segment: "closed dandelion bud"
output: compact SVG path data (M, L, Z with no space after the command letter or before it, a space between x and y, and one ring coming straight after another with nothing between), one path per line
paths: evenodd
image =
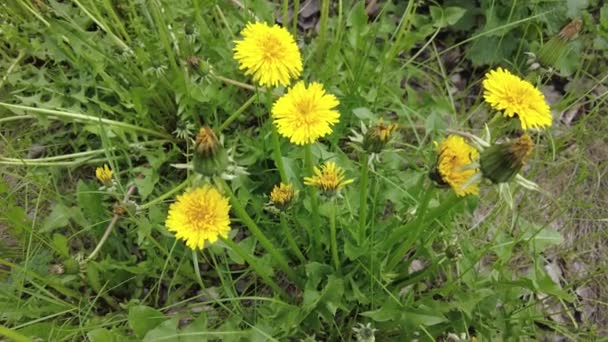
M368 130L364 137L363 144L363 148L368 152L373 153L377 153L381 152L388 142L392 136L397 127L397 124L386 124L381 120L377 125Z
M483 151L480 158L480 168L484 177L489 179L495 183L500 183L507 182L514 178L521 169L531 154L534 144L529 135L522 135L519 139L504 143L493 145Z
M219 142L214 132L207 126L200 127L200 130L196 137L193 162L194 170L199 173L206 176L211 176L220 174L226 169L228 162L228 157L226 152Z
M538 53L539 60L546 66L555 66L561 56L568 52L568 42L574 39L574 38L582 28L582 19L576 19L571 22L561 29L559 33L542 46Z
M279 185L275 185L273 189L270 194L270 199L273 204L279 209L283 210L288 208L295 196L295 192L293 188L292 184L279 183Z

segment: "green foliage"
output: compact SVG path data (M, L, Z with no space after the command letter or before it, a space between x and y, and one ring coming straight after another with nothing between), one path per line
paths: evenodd
M552 1L516 2L481 0L479 7L466 0L446 1L425 5L418 1L380 1L377 15L369 14L363 1L344 1L331 10L325 47L314 30L296 32L305 64L303 80L320 82L340 99L340 122L329 137L311 146L312 163L335 160L355 182L333 199L312 195L301 180L310 175L304 150L280 140L281 160L299 196L283 216L305 261L298 260L275 209L269 208L268 194L280 180L275 160L268 100L238 69L232 55L233 41L249 20L273 21L281 7L267 0L234 2L214 1L18 1L0 5L0 75L0 121L3 140L0 177L0 231L12 239L0 239L0 321L16 333L41 340L143 341L256 341L316 338L320 340L354 340L357 323L373 325L378 340L444 340L449 333L491 341L538 339L545 334L540 325L563 332L556 322L547 322L541 296L563 303L566 311L576 301L573 289L555 282L544 267L544 255L563 242L563 236L547 222L532 221L519 209L526 197L516 190L509 197L514 210L491 187L478 198L457 198L450 189L437 189L428 176L437 158L433 141L441 140L447 129L481 131L491 116L481 112L480 69L502 65L542 82L587 72L598 75L597 66L587 66L595 53L605 57L608 44L608 7L592 1L569 1L561 8ZM195 175L188 165L192 160L194 132L204 123L215 129L229 156L227 188L217 178L214 182L244 208L241 216L233 203L231 239L238 248L221 241L194 253L164 227L169 203L187 187L211 180ZM531 70L526 52L535 52L574 17L583 17L584 28L555 65ZM349 140L352 131L381 119L398 122L401 128L382 155L362 157L357 145ZM265 234L278 255L284 255L296 279L289 279L280 261L269 252L244 216ZM107 163L114 172L114 184L105 187L95 180L95 168ZM47 147L43 156L27 157L33 144ZM331 224L337 229L337 261L332 253ZM583 96L577 93L557 105L565 108ZM554 143L549 133L538 141L543 148ZM368 186L360 184L369 157ZM453 77L469 74L458 89ZM585 11L597 11L598 23ZM480 211L488 216L480 221L474 215ZM536 174L539 160L530 173Z

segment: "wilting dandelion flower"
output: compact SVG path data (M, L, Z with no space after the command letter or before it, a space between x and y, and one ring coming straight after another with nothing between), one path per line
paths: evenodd
M298 145L310 144L332 132L332 126L338 122L340 114L334 108L338 106L339 102L335 96L331 94L326 94L322 84L313 82L307 87L301 80L284 95L276 101L272 108L272 116L280 134L290 139L291 142Z
M380 153L385 146L388 142L394 133L398 126L394 123L386 124L382 119L378 123L369 130L366 133L363 140L363 148L367 151L373 153Z
M304 184L321 188L325 193L331 194L354 181L353 179L345 179L344 170L331 161L327 161L323 166L314 168L314 177L304 177Z
M470 194L478 194L479 190L478 185L479 182L476 176L477 170L474 165L478 159L479 153L474 147L470 145L460 136L454 135L450 135L439 145L438 150L437 171L441 180L452 188L458 196L464 196Z
M481 155L480 160L480 168L484 176L495 183L502 183L507 182L514 178L521 169L531 154L534 146L534 143L529 135L523 135L519 139L503 143L495 144L484 150Z
M169 231L174 232L177 238L185 241L187 246L192 249L202 249L206 241L213 243L220 237L227 237L230 229L229 208L228 199L223 196L213 187L209 185L202 185L204 186L188 191L181 195L177 196L176 201L170 205L169 212L165 224Z
M295 192L293 188L292 184L281 183L274 186L274 187L270 194L270 199L273 204L279 208L284 208L288 206L295 196Z
M234 57L239 63L239 68L245 71L245 75L253 75L253 79L261 86L289 85L291 79L297 78L301 74L302 68L302 62L300 52L293 36L284 28L277 25L270 26L264 23L248 23L241 33L243 39L235 42Z
M544 96L537 88L530 83L512 74L507 70L499 68L487 73L483 82L484 92L484 99L494 108L503 112L505 116L519 118L522 129L526 130L530 128L544 127L552 125L552 117Z
M195 171L206 176L211 176L221 174L226 168L229 162L228 155L211 128L207 126L201 126L195 140L195 149L193 159L193 166Z
M112 182L113 171L109 168L107 164L104 164L103 167L97 167L95 173L96 177L100 182L106 186L110 185Z

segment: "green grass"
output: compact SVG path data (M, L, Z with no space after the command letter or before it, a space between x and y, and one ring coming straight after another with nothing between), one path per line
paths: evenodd
M364 340L356 330L370 323L377 341L445 339L449 333L485 341L538 339L556 334L576 340L593 339L606 333L606 241L607 169L605 104L608 71L603 62L608 51L608 7L595 1L561 4L546 0L529 4L483 0L473 6L467 1L423 2L413 1L378 2L377 10L368 16L361 1L320 1L318 30L302 31L293 20L287 26L295 35L303 57L305 82L318 81L340 100L340 121L332 134L306 149L279 138L284 174L279 173L268 103L285 89L266 94L241 73L231 51L242 27L254 18L271 23L297 2L189 0L113 1L16 1L0 5L0 166L0 310L0 335L12 340L164 340ZM481 97L483 73L501 65L544 89L553 88L554 126L533 135L537 146L522 174L544 189L538 193L510 183L511 196L485 182L480 195L458 199L450 188L438 188L428 176L437 158L434 143L454 130L484 136L484 125L495 115ZM168 206L186 187L212 181L232 201L230 238L193 252L164 227ZM213 127L231 156L231 180L202 178L185 165L192 160L193 135L203 123ZM301 183L311 167L331 158L356 180L329 201ZM399 123L398 132L370 169L365 166L368 158L348 136L380 120ZM529 56L576 16L583 19L583 28L553 65L534 69ZM268 208L268 194L283 176L299 190L298 199L288 211L279 214ZM518 126L500 119L489 124L493 141L515 135ZM101 190L94 169L106 163L114 170L116 186ZM115 203L127 212L112 222Z

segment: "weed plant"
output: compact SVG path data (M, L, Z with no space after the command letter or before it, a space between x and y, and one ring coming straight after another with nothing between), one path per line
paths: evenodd
M554 169L570 162L558 158L573 138L584 138L584 124L607 128L599 113L606 99L606 73L594 61L608 52L608 7L596 1L475 2L371 1L321 0L315 15L304 9L312 2L187 0L112 1L108 0L36 1L14 0L0 4L0 166L0 237L0 334L16 341L104 341L301 340L306 341L535 340L554 334L574 339L595 337L603 329L579 318L578 282L566 283L547 267L549 256L565 239L553 224L567 213L567 204L555 198L546 180ZM245 46L247 24L269 31L277 20L284 24L273 28L282 38L252 50ZM582 107L589 112L573 132L565 134L558 114ZM267 50L279 67L266 69L248 60ZM557 86L565 95L556 102L538 90ZM303 30L302 15L319 23ZM593 270L581 283L606 270L604 266ZM277 46L291 48L287 58ZM577 88L572 81L588 82Z

